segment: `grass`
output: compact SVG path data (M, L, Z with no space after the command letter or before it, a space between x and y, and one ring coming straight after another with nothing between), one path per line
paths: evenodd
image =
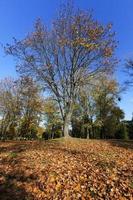
M10 158L16 158L17 157L17 153L15 152L10 152L9 155Z

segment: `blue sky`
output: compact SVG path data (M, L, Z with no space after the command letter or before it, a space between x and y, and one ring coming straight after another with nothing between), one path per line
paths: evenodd
M51 23L52 19L56 14L58 8L62 0L0 0L0 42L3 44L12 43L12 37L19 39L23 38L27 33L32 31L34 22L36 18L40 17L43 21L49 25ZM117 57L121 60L119 64L119 70L117 74L116 73L117 78L120 82L125 81L126 75L122 72L125 61L126 58L133 57L133 0L74 0L75 6L84 9L93 9L95 18L99 20L100 22L105 23L112 22L117 35L117 39L119 43L116 53ZM0 48L0 79L5 77L10 76L16 77L15 67L15 63L12 57L5 56L2 48ZM120 106L124 111L126 115L126 119L131 119L132 114L133 110L133 88L132 88L122 94L122 101L120 102Z

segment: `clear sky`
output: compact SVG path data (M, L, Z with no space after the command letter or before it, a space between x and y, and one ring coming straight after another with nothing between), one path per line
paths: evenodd
M23 38L27 33L32 31L34 22L36 18L40 17L43 21L49 25L52 19L56 14L58 8L60 4L64 0L0 0L0 43L4 44L12 42L12 37L19 39ZM112 22L114 26L114 30L116 31L117 35L117 40L120 42L116 51L117 57L121 60L119 64L119 71L116 75L118 80L121 82L125 80L125 74L122 72L126 57L127 58L133 56L133 0L74 0L75 6L84 9L93 9L95 18L104 23ZM5 77L10 76L16 77L15 67L15 63L12 57L5 56L2 48L0 48L0 79ZM126 119L131 119L132 114L133 110L133 88L123 93L122 100L120 106L124 111L126 115Z

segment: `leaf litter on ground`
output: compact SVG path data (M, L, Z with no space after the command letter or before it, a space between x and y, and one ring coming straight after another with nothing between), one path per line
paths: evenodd
M3 200L17 199L37 200L75 200L82 199L80 200L94 199L98 200L106 199L108 200L113 199L124 200L126 199L133 200L133 143L130 142L130 146L127 146L128 142L124 143L124 141L98 140L93 140L75 139L71 139L59 139L47 141L16 141L0 142L0 199Z

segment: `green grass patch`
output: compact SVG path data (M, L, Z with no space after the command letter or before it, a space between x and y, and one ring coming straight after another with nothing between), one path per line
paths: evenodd
M9 152L9 157L11 158L15 158L19 155L15 152L11 152L10 154Z

